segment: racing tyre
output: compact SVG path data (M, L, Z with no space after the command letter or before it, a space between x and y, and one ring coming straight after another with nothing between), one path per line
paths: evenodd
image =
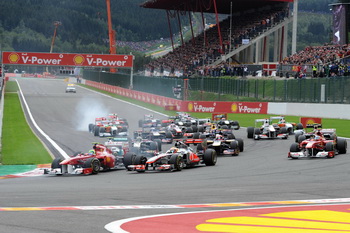
M302 133L301 132L297 132L296 134L295 132L295 142L298 143L299 142L298 139L301 134L302 136Z
M342 139L338 138L337 143L337 147L339 154L346 154L347 152L347 142L346 140L341 138Z
M183 166L183 159L180 155L174 154L170 156L169 164L172 164L174 166L173 170L177 171L181 171Z
M241 153L242 152L244 151L244 143L243 139L239 138L235 139L238 141L238 145Z
M199 139L200 135L200 133L199 132L195 132L194 134L193 132L193 139Z
M261 132L259 128L254 128L254 134L255 134L259 135Z
M128 127L124 126L123 126L121 130L121 132L127 132L128 131Z
M229 133L228 135L227 133L227 139L235 139L235 137L233 133Z
M129 165L133 165L134 160L136 156L136 154L132 153L126 153L123 159L123 163L125 167L128 171L132 170L128 168Z
M157 149L158 147L158 151L162 151L162 141L159 139L155 139L154 142L156 142L158 146Z
M95 126L94 129L94 136L99 136L100 128L99 126Z
M203 126L198 126L198 132L204 132L205 130Z
M238 121L234 121L232 125L236 127L233 127L236 129L234 130L239 130L240 128L239 122Z
M166 132L166 134L165 134L167 139L171 139L170 142L167 143L170 144L173 142L173 136L171 132Z
M327 142L325 148L325 150L329 152L330 151L334 151L334 146L333 142Z
M150 145L150 150L158 150L158 143L156 142L151 142Z
M137 155L134 160L133 163L133 165L138 165L142 164L145 165L147 160L147 158L141 155ZM139 173L145 172L141 170L137 170L137 172L141 172ZM147 170L147 165L145 169Z
M143 120L139 120L138 124L140 129L141 128L143 127Z
M231 141L230 144L230 149L237 149L238 147L238 142L236 141ZM236 154L232 154L232 156L235 156L236 155L237 157L238 153L234 153Z
M98 174L100 170L101 165L99 160L96 158L90 158L86 160L83 165L84 168L92 168L92 174Z
M206 166L214 166L216 164L217 160L217 154L215 150L211 149L208 149L204 152L203 159Z
M192 128L193 132L198 132L198 127L195 125L193 125Z
M290 152L300 152L299 144L297 143L293 143L290 147Z
M221 128L222 129L228 129L230 128L226 125L222 125Z
M280 130L281 133L284 134L288 133L288 129L285 127L281 127Z
M204 148L202 144L198 144L196 150L197 154L199 151L203 151L204 149Z
M206 139L206 135L204 134L200 134L200 137L198 138L202 139Z
M306 140L306 136L304 135L300 135L298 138L298 143L300 143L305 140Z
M247 127L247 138L253 138L254 134L254 127Z
M88 127L89 132L93 132L94 126L94 124L89 124Z
M296 124L296 130L300 130L303 129L303 125L301 123L297 123L299 124Z
M193 133L193 128L189 127L186 129L186 133Z
M62 168L62 165L59 164L63 161L61 158L55 158L52 163L51 166L52 169Z

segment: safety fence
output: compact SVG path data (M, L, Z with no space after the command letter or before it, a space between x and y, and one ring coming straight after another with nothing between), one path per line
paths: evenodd
M350 104L350 77L344 77L306 79L306 78L301 79L285 78L281 79L277 78L273 79L269 78L244 79L232 78L220 78L200 77L198 78L188 78L188 90L191 92L204 92L215 93L219 95L231 95L239 97L247 97L251 101L289 102L316 103L337 103ZM175 98L173 88L179 85L183 88L184 82L184 78L166 77L157 77L133 76L133 90L159 95L172 98ZM84 72L84 79L126 88L130 88L130 75L94 72Z

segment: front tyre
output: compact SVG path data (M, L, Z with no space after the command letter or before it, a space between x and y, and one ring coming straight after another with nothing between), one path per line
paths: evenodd
M208 149L204 152L203 159L206 166L214 166L216 164L217 160L217 154L215 150L211 149Z

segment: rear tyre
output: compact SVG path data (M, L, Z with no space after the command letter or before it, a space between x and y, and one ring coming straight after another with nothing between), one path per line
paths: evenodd
M300 135L298 138L298 143L300 143L305 140L306 140L306 136L304 135Z
M133 165L146 165L147 160L147 158L141 155L137 155L134 160L133 163ZM145 172L141 170L137 170L137 172L141 172L139 173ZM147 170L147 166L145 168L145 170Z
M247 138L253 138L254 134L254 127L247 127Z
M339 138L338 137L337 143L337 147L339 154L346 154L347 152L347 141L345 139Z
M159 139L155 139L154 142L156 142L158 146L157 149L158 147L158 151L162 151L162 141Z
M211 149L207 149L204 154L203 157L204 162L206 166L214 166L216 164L217 160L217 154L215 150Z
M156 142L151 142L150 145L150 150L158 150L159 146L158 148L158 143Z
M61 158L55 158L52 163L51 166L52 169L62 168L62 165L59 164L63 161Z
M133 165L134 160L136 156L136 154L132 153L126 153L123 159L123 163L126 169L129 171L132 169L128 168L129 165Z
M95 126L94 129L94 136L99 136L100 131L100 127L99 126Z
M244 143L243 139L239 138L236 138L237 142L238 140L238 145L241 153L242 152L244 151Z

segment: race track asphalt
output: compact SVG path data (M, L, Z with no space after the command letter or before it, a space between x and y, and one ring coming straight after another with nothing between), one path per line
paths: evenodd
M190 169L185 169L180 172L153 172L140 174L123 170L118 170L87 176L40 176L0 180L0 232L23 233L54 233L107 232L104 226L111 222L122 219L148 215L185 212L190 209L164 205L248 202L345 198L350 197L349 165L350 159L349 154L339 155L332 159L310 159L288 160L287 155L290 145L295 141L293 136L286 140L263 140L255 141L246 137L246 130L242 128L235 132L236 137L244 138L245 150L238 157L220 156L216 165L212 167L203 166ZM65 93L66 84L63 80L49 79L19 79L19 83L35 120L41 129L69 155L77 151L88 151L94 141L104 142L105 139L95 137L88 132L88 124L93 122L94 118L112 113L116 113L128 119L131 132L138 128L138 120L151 111L109 97L78 86L77 93ZM209 210L222 210L234 207L222 205L213 207ZM207 207L192 207L190 211L207 210ZM153 112L156 118L165 118L167 117ZM114 208L104 208L100 206L118 206ZM61 207L50 211L48 207ZM54 151L55 156L59 156L58 152ZM234 208L243 208L241 205Z

